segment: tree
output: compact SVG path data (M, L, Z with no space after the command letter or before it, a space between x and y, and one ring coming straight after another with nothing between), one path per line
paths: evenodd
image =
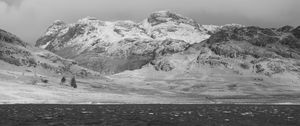
M62 77L61 82L61 84L64 84L66 80L66 78L64 77Z
M72 83L70 83L73 88L77 88L76 81L75 77L72 77L71 82Z

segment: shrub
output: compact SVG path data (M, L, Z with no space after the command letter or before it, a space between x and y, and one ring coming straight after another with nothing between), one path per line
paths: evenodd
M41 82L46 83L50 82L46 79L41 79Z
M265 79L261 78L254 78L255 81L263 81Z
M34 67L38 66L37 65L37 63L35 59L34 58L30 58L28 59L29 67L33 66Z
M0 56L0 60L4 60L3 61L8 63L11 64L18 66L21 66L22 64L21 65L20 60L12 56L11 57L5 56Z
M73 88L77 88L76 81L75 77L72 77L71 82L72 83L70 83Z
M255 66L256 68L256 73L260 73L264 71L265 70L261 64L259 64Z
M62 77L61 82L61 84L65 83L66 79L65 77Z
M232 90L236 90L237 86L237 84L231 84L226 86L229 88L227 89Z

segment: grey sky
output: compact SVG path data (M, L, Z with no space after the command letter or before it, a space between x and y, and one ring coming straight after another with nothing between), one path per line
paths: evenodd
M16 34L26 41L32 43L40 36L53 21L59 19L69 23L74 22L81 18L88 16L96 17L101 20L129 20L140 21L146 18L151 12L162 10L170 10L194 19L200 24L212 24L221 25L229 23L237 23L247 25L256 25L264 27L277 27L288 24L296 26L300 25L300 0L0 0L0 28Z

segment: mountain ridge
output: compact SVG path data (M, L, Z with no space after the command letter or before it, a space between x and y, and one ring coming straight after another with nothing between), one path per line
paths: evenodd
M210 29L215 31L210 31L203 26L196 23L196 21L178 14L167 11L159 11L153 13L146 19L139 23L127 20L110 22L97 20L96 18L90 17L80 19L77 23L67 24L61 21L57 21L49 27L45 34L37 41L36 46L42 48L55 52L65 58L77 59L80 65L84 66L91 69L106 73L113 73L140 68L154 60L156 56L162 52L156 52L164 50L166 52L170 52L178 50L184 51L189 46L196 43L199 43L209 38L211 33L223 28L230 27L242 27L242 25L227 25L211 28ZM102 55L97 60L98 67L92 67L94 64L83 62L90 59L84 59L77 55L87 55L91 53L96 53ZM114 62L112 61L121 62L115 64L115 66L110 66L110 63L98 62L100 60L110 60L107 62ZM161 45L163 48L167 41L171 46L167 45L168 51L159 48ZM128 59L140 62L132 66ZM104 70L102 69L107 67L112 67ZM113 68L116 66L120 68Z

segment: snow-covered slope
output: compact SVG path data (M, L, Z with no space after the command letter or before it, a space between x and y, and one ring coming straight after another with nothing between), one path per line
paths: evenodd
M111 50L108 52L114 51L117 47L118 42L125 39L129 39L150 40L151 38L145 33L143 29L139 28L137 24L131 21L121 21L111 22L101 21L91 17L87 17L79 20L77 23L71 24L66 24L61 21L57 21L51 26L48 29L44 36L39 39L36 45L37 46L53 51L59 50L64 47L77 46L76 52L80 53L86 50L91 50L97 47L101 47ZM110 47L106 48L105 47Z

